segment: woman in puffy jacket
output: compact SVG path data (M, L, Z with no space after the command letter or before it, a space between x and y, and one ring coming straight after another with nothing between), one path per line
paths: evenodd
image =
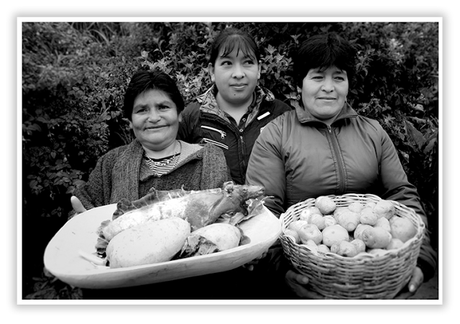
M294 62L294 69L298 86L302 88L300 104L296 104L292 112L284 114L265 127L254 146L247 170L247 183L265 186L267 196L274 196L266 201L266 205L275 215L280 215L292 205L309 198L315 198L322 195L340 195L348 193L371 193L379 196L383 199L394 200L414 209L427 225L427 219L415 187L409 182L398 157L396 149L388 135L377 121L358 115L346 101L350 82L354 73L355 51L348 41L335 34L313 36L303 43ZM431 245L427 234L422 245L417 265L408 284L409 295L415 292L422 283L433 276L436 266L436 254ZM315 298L320 297L304 288L309 279L292 269L288 269L285 280L290 290L300 297Z
M232 179L235 183L244 184L247 165L253 145L263 128L272 120L281 114L292 109L290 106L275 98L272 92L258 85L261 69L259 51L256 42L246 33L236 28L226 28L215 39L210 49L209 70L213 83L212 87L187 106L183 112L178 137L183 140L192 143L210 143L223 149Z

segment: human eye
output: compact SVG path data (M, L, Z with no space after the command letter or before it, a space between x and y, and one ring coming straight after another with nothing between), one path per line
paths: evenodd
M315 73L310 76L312 80L316 80L318 81L323 79L323 75L318 73Z
M232 65L232 64L231 60L227 59L223 59L222 61L221 59L220 65L223 66L228 66Z
M324 73L322 73L322 71L318 69L312 69L307 73L307 77L311 80L318 81L323 79L324 77Z
M140 106L135 106L133 109L133 113L138 114L140 114L146 112L147 110L146 106L142 106L144 105Z
M253 65L257 62L255 60L249 57L247 58L243 61L244 64L249 65Z
M159 110L161 110L163 111L171 109L171 105L167 104L161 104L158 106Z
M346 73L338 73L340 74L336 74L334 77L335 80L339 81L343 81L347 80L347 76Z

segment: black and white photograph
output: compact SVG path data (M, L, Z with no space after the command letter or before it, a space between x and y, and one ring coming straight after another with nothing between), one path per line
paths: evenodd
M299 319L309 315L327 322L352 316L363 320L375 314L377 322L394 315L396 324L416 317L425 320L439 316L452 301L446 291L455 290L445 276L451 273L443 257L455 252L455 243L446 240L455 228L444 194L445 139L448 110L444 100L445 41L453 32L445 26L451 23L442 12L375 15L310 15L306 14L244 16L204 15L75 15L33 14L29 11L14 13L16 60L14 155L16 172L12 201L16 203L9 218L15 233L8 244L14 251L11 284L15 316L22 317L26 308L75 310L74 306L88 306L95 321L105 317L98 306L152 306L168 318L185 309L207 321L220 313L230 321L242 307L251 321L267 310L267 320L282 320L284 312ZM116 321L130 318L115 307ZM456 182L449 174L445 182ZM156 313L145 309L143 316ZM396 313L383 311L394 307Z

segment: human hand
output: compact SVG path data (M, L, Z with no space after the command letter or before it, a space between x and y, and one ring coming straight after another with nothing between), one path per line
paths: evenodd
M267 256L267 252L266 250L263 254L249 262L241 266L249 271L253 271L255 266L263 259Z
M424 275L422 271L419 267L415 267L414 271L413 271L411 279L409 281L408 285L401 290L395 298L396 299L407 299L416 293L416 292L424 281Z
M73 208L73 209L76 213L77 214L82 213L86 211L85 207L84 207L79 199L75 196L71 196L71 204Z
M289 270L285 276L285 280L288 286L294 294L301 298L312 299L323 299L324 297L314 292L310 291L306 288L307 283L308 285L309 280L307 277L294 271L295 270Z

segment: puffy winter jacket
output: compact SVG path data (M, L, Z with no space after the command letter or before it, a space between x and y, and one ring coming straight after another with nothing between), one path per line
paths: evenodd
M422 218L424 222L428 224L426 216L421 204L416 188L409 182L398 157L397 152L389 136L377 121L359 115L349 106L344 107L335 122L330 126L317 119L297 104L294 110L279 117L266 127L255 143L247 170L247 183L265 186L266 195L274 197L264 203L274 214L279 215L292 205L309 198L313 198L323 195L340 195L348 193L372 193L384 199L397 201L415 210ZM419 262L427 279L433 275L436 264L436 256L427 236L421 250Z
M261 87L256 87L254 99L246 114L242 118L239 125L236 125L235 121L218 107L215 97L217 89L214 86L207 91L186 107L182 113L182 119L179 130L178 138L191 143L211 143L223 149L231 175L233 182L240 184L244 184L247 165L251 151L255 141L264 127L272 120L283 113L292 110L290 106L274 98L273 94L268 90Z

